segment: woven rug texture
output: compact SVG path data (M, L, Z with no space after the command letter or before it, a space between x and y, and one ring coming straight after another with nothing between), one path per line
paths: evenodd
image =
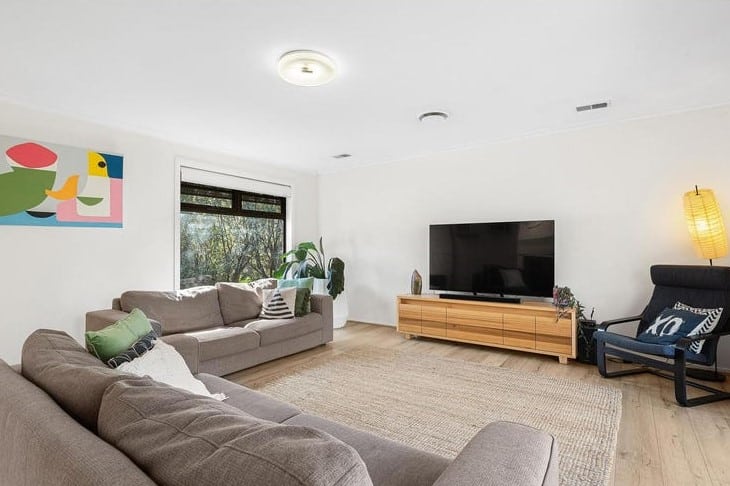
M402 351L364 348L358 350L312 360L294 371L274 377L256 385L260 391L293 404L308 412L392 439L416 448L453 458L482 427L491 422L500 420L518 422L546 431L557 438L560 454L560 476L562 485L605 485L609 482L615 453L621 412L621 391L611 386L588 384L573 380L495 367L472 362Z

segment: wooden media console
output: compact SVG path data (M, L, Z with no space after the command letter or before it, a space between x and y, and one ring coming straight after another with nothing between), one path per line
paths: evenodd
M441 298L435 295L402 295L397 298L398 317L397 330L407 338L420 336L511 349L559 357L559 362L565 364L568 359L576 359L576 312L572 309L567 309L558 319L555 307L550 303L530 302L517 304Z

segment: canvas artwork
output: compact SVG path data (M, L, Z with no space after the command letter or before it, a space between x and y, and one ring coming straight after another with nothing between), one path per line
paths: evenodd
M0 135L0 148L5 156L0 161L0 225L107 227L122 228L123 218L122 194L123 190L123 157L81 148L55 144L36 142Z

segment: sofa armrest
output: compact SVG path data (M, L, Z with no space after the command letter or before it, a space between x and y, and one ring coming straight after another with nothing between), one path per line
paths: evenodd
M192 374L197 374L199 371L199 341L193 337L183 334L172 334L161 337L161 339L166 343L172 346L184 359Z
M323 339L324 343L333 341L333 300L331 296L326 294L311 294L311 310L312 312L321 314L324 322Z
M99 310L86 313L86 331L97 331L114 323L119 320L128 316L129 314L120 310L110 309L103 310Z
M509 484L525 486L559 486L557 443L553 436L532 427L510 422L495 422L489 424L478 432L441 475L433 486L467 486L471 485L490 486L499 486Z

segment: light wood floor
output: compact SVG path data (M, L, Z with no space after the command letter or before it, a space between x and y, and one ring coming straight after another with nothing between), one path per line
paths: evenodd
M484 347L426 339L405 340L391 327L357 323L349 323L345 328L335 331L334 343L227 376L231 380L251 386L266 380L268 376L296 369L301 364L315 357L338 354L362 346L401 349L483 363L488 365L570 378L586 382L619 387L623 394L623 407L613 481L615 485L730 485L730 400L691 408L682 408L675 403L672 382L647 374L603 380L595 367L571 361L568 365L560 365L556 358Z

